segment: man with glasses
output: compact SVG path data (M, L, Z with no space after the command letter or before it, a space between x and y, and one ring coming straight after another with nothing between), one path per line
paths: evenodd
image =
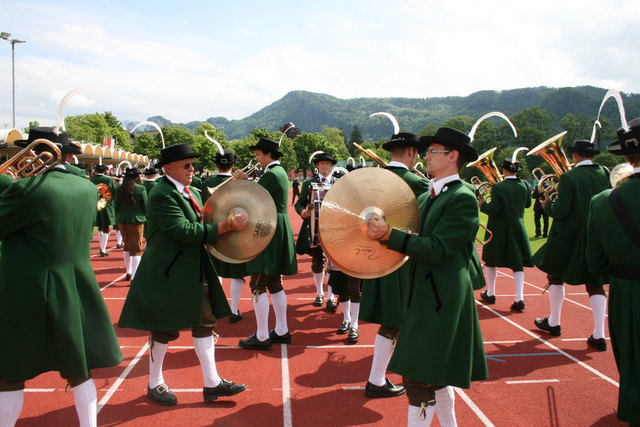
M221 396L232 396L245 390L247 386L220 378L216 368L213 330L216 325L216 319L231 315L228 302L220 284L210 254L205 249L205 243L215 243L219 235L244 228L248 221L246 214L231 214L221 223L202 224L202 204L199 192L190 187L194 170L193 159L201 155L192 151L188 144L183 143L170 146L161 151L161 159L158 165L163 167L165 174L149 196L147 209L148 243L125 303L118 326L151 331L149 366L150 371L147 397L161 405L176 405L177 399L165 383L162 372L163 361L168 347L168 343L177 339L181 329L191 328L195 351L200 363L204 379L203 397L205 402L211 402Z

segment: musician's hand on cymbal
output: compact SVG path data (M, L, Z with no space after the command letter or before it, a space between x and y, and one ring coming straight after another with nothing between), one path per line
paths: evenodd
M232 231L241 230L247 226L248 220L248 215L245 211L240 213L231 213L227 216L226 221L227 226L228 230Z
M248 179L249 177L249 175L240 170L237 170L233 172L232 175L234 179Z
M382 217L375 215L370 217L366 222L368 229L368 236L374 240L380 240L388 234L391 228Z

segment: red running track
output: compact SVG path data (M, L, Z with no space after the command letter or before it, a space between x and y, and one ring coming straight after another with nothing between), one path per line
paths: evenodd
M202 376L188 331L173 343L165 359L164 378L178 397L179 405L167 408L150 403L145 396L148 374L147 332L115 327L125 359L119 367L95 370L93 374L98 389L99 425L156 426L346 426L361 425L394 426L406 425L407 401L405 396L391 399L366 399L363 390L369 374L377 325L361 323L359 344L346 344L346 335L334 334L342 319L340 308L336 314L311 306L316 291L310 273L310 257L299 257L299 274L284 279L289 305L288 318L293 340L291 345L276 345L268 352L250 351L238 348L238 340L255 331L255 321L248 286L243 288L240 306L245 318L235 325L221 319L217 331L220 335L216 349L217 368L222 377L248 384L248 391L207 405L201 401ZM541 294L546 282L543 274L534 268L525 271L525 313L510 312L514 289L510 271L501 269L497 283L497 304L490 306L478 303L490 374L489 380L473 383L471 390L456 390L456 415L460 426L623 426L615 417L618 388L618 376L611 350L599 353L586 346L593 324L587 295L583 287L567 287L562 322L563 336L554 337L539 331L533 326L533 318L548 315L548 296ZM64 390L65 384L56 373L48 373L28 382L23 411L17 426L70 426L78 424L71 393ZM114 323L118 320L129 286L124 280L124 267L120 249L110 249L110 257L97 258L98 247L96 239L92 244L92 264ZM296 235L301 221L291 208L290 216ZM400 382L398 375L388 374L391 381ZM108 247L115 247L113 232ZM228 293L229 282L225 279L224 286Z

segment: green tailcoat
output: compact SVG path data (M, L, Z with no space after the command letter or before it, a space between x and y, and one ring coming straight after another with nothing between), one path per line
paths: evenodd
M123 360L111 320L90 264L90 246L98 192L93 184L56 167L51 171L34 177L22 179L9 187L0 198L0 238L3 248L0 264L0 325L4 347L0 354L0 379L17 382L27 380L47 371L59 371L78 378L87 378L91 369L116 366Z
M162 178L148 197L147 215L148 235L146 248L126 299L119 322L119 326L152 331L172 331L199 326L203 294L202 289L204 277L209 285L209 297L215 318L221 318L230 315L230 309L226 297L218 280L211 256L205 248L204 243L214 243L217 239L217 223L206 224L200 223L190 201L166 178ZM192 190L193 197L202 205L198 191Z
M88 178L86 171L82 169L68 163L64 164L65 169L74 175L84 178Z
M310 247L309 238L309 228L310 218L303 219L295 246L296 253L301 255L305 254L309 254ZM303 181L298 199L294 206L294 208L298 215L310 204L311 183L315 181L312 179L308 179Z
M640 273L634 279L617 277L612 270L614 265L638 270L640 266L640 251L614 214L608 196L611 191L607 190L593 197L589 210L586 255L590 271L597 276L608 276L610 285L608 314L612 348L620 376L620 388L618 406L618 419L631 423L640 423L640 312L637 308L640 304ZM623 204L631 217L636 229L640 229L640 173L621 183L616 191L621 195Z
M535 265L541 270L549 274L560 277L563 282L572 285L588 284L595 285L603 285L603 278L589 273L585 252L587 237L586 222L590 200L596 194L610 187L607 170L597 164L577 167L561 175L560 179L557 199L553 202L548 202L544 210L553 220L547 241L534 255L532 259Z
M407 288L409 279L409 264L405 263L401 268L385 276L375 279L365 279L362 283L362 293L359 319L372 323L388 326L398 327L401 325ZM429 191L429 183L403 167L389 167L388 169L403 179L409 186L417 198L421 195Z
M105 208L97 212L94 225L98 227L107 227L112 226L116 224L115 213L115 205L113 201ZM103 175L95 175L89 179L95 185L102 183L108 185L111 190L112 198L116 198L115 197L117 188L114 180L110 177Z
M528 237L524 222L524 209L531 206L531 190L528 184L520 179L506 179L492 186L491 195L491 201L483 203L480 207L481 211L489 216L487 227L493 234L492 240L484 246L482 258L488 266L509 268L515 271L522 271L524 266L533 267L531 259L531 251ZM485 233L485 240L489 238L489 233Z
M135 186L134 196L135 204L131 204L129 200L124 200L121 194L121 187L116 191L115 203L116 219L118 223L124 223L129 224L146 222L146 216L147 194L146 190L143 185L138 184L134 184Z
M193 187L197 188L200 192L201 191L203 190L202 185L202 180L198 176L194 175L192 177L192 182L190 186Z
M246 263L235 264L224 262L214 257L212 259L216 270L219 276L225 278L236 278L240 279L249 275ZM204 180L202 184L202 196L205 203L211 195L208 188L213 188L230 179L230 176L223 176L215 175Z
M143 180L143 184L142 184L145 188L147 192L147 195L149 195L151 191L151 189L157 185L157 181L153 181Z
M265 250L255 258L247 263L248 272L272 275L292 275L297 273L297 267L295 249L292 230L287 212L289 183L287 173L280 164L270 166L258 181L259 185L263 186L269 193L275 203L277 211L277 222L275 235Z
M392 230L387 247L411 256L409 268L409 287L407 291L407 303L398 341L388 369L417 381L436 385L451 385L468 389L470 382L488 378L481 331L473 293L474 281L471 275L474 240L479 224L477 200L473 192L458 180L445 185L439 196L434 199L427 193L418 198L421 220L419 236L408 234L399 230Z
M0 174L0 193L1 193L12 184L14 180L13 179L12 177L6 174Z

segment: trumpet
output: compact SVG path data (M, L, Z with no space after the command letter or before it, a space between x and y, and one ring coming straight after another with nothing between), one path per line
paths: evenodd
M251 175L257 171L260 167L260 165L255 159L251 159L249 163L244 167L238 171L242 173L247 175ZM212 193L227 183L237 178L232 176L227 179L214 187L207 187L207 188L211 195Z
M412 171L413 173L417 175L421 178L429 180L428 179L428 177L422 172L418 169L423 169L424 171L424 167L423 163L419 162L416 162Z
M547 194L550 200L553 201L558 197L558 186L560 176L571 169L572 165L569 161L562 147L562 141L567 132L565 131L556 135L540 144L529 152L527 155L538 155L544 159L550 166L553 171L551 174L547 174L540 168L535 168L532 172L533 177L538 181L538 191L542 194Z
M2 165L0 165L0 174L7 174L17 179L33 176L37 175L46 171L61 161L62 157L61 151L56 144L46 139L36 139ZM34 149L41 144L46 145L50 151L42 151L36 155Z
M468 166L474 166L479 169L481 173L485 176L486 181L482 181L477 176L473 176L470 181L476 188L477 196L489 201L491 194L492 185L504 179L493 159L497 146L480 155L477 160L467 165Z
M382 167L387 167L387 162L370 149L367 149L356 143L352 144L359 150L366 155L377 164Z

